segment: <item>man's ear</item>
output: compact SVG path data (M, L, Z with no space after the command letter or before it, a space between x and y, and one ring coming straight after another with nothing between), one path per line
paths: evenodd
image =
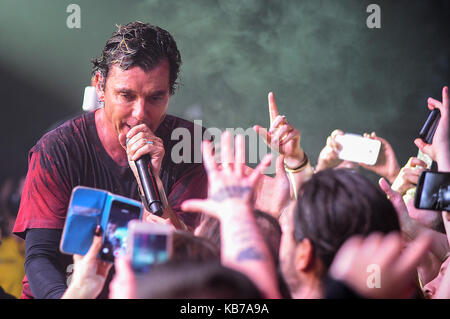
M300 272L301 271L305 271L310 267L313 262L313 255L314 257L313 250L313 246L311 242L308 238L305 238L299 243L295 249L294 264L295 262L295 269Z
M101 72L96 72L92 79L91 84L96 88L96 92L99 100L102 101L104 101L104 81L103 76L99 73Z

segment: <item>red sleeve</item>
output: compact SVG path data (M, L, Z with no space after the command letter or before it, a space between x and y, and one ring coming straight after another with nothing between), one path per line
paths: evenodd
M64 159L65 152L60 149L48 152L43 150L43 148L35 146L30 152L29 156L28 171L25 182L18 214L14 227L13 232L20 237L24 238L26 229L38 228L62 229L64 226L67 208L70 199L71 191L68 185L67 180L64 176Z
M174 185L168 197L169 204L177 215L181 218L191 231L193 231L200 221L201 214L197 213L184 213L181 209L181 205L185 200L192 199L205 199L207 196L207 189L208 185L206 172L202 164L199 164L184 174Z

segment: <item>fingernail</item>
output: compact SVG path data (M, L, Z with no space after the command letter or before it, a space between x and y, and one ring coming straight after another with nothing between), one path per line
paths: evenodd
M95 236L101 236L102 234L102 227L99 225L97 225L95 229Z

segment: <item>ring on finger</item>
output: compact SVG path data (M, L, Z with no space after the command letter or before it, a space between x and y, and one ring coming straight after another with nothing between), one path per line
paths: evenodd
M281 114L281 118L282 118L280 122L275 128L280 128L285 125L287 124L286 116L282 115Z
M270 129L269 128L269 133L273 134L273 133L287 122L286 120L286 116L282 115L279 115L274 122L273 124L272 122ZM281 120L278 119L281 118ZM275 125L276 123L276 127ZM278 122L280 123L277 123Z

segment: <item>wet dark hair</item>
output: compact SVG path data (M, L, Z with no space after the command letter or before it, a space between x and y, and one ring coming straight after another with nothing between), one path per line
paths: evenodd
M352 236L358 234L364 236L374 232L388 233L394 231L400 231L399 223L395 209L382 190L358 172L347 169L330 169L314 174L312 178L301 187L294 216L294 239L298 242L308 237L313 246L314 254L329 268L338 250L345 241Z
M101 56L92 60L93 66L93 74L99 72L103 78L103 88L105 85L109 70L112 65L117 64L122 70L126 70L131 67L137 66L146 71L150 70L157 66L162 60L167 59L170 68L169 75L170 94L174 95L177 85L177 80L181 63L181 56L175 41L169 32L159 27L137 21L129 23L123 26L117 25L117 30L106 43Z

